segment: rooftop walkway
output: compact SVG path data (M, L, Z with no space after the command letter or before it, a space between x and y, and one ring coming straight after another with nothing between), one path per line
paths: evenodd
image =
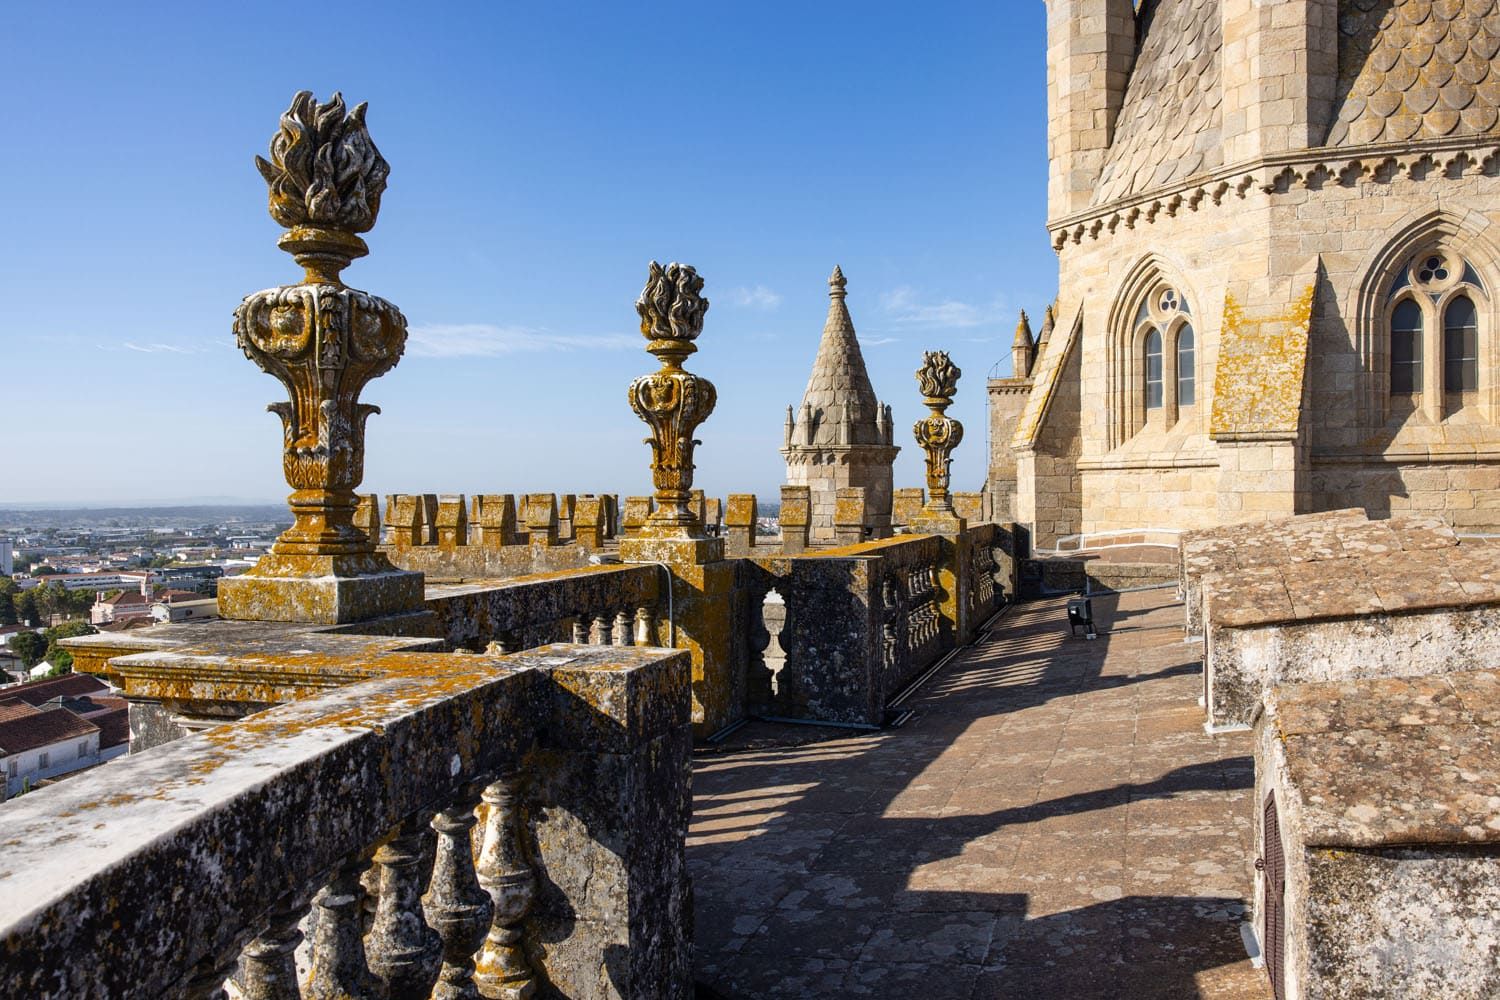
M753 724L736 733L731 747L697 756L694 772L695 813L687 844L695 885L697 977L705 997L894 997L903 1000L982 1000L986 998L1270 998L1264 975L1247 961L1239 932L1249 892L1252 765L1249 734L1204 735L1196 653L1181 641L1182 609L1165 589L1093 598L1100 639L1069 639L1062 598L1024 604L1010 611L984 640L962 652L905 704L917 714L901 728L866 735Z

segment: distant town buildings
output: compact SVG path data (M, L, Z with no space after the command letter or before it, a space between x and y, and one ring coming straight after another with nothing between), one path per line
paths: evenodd
M5 780L0 785L0 801L43 783L126 754L130 743L126 699L116 696L106 684L88 675L72 674L0 690L0 768Z

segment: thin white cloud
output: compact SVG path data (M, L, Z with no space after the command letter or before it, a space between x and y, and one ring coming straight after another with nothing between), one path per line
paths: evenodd
M147 343L124 342L118 345L98 344L99 349L111 352L125 350L147 354L168 353L186 355L202 353L205 349L200 346L184 346L157 342Z
M641 337L622 334L597 336L563 335L517 326L501 326L490 324L429 324L410 327L407 348L412 356L433 358L492 357L524 352L567 352L581 350L619 350L637 348L641 343Z
M875 338L860 338L860 343L864 346L878 346L887 345L900 342L900 338L890 337L877 337Z
M766 286L758 284L752 288L740 287L732 289L727 293L729 303L737 307L767 311L777 309L782 302L782 296Z
M910 286L901 286L881 295L879 305L892 323L916 327L941 327L967 329L998 322L1000 318L1000 303L983 306L950 299L935 301L925 301Z

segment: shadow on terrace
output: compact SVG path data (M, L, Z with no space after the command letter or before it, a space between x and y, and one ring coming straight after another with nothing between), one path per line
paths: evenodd
M696 760L689 865L694 876L699 996L733 998L785 996L996 997L1262 997L1270 994L1246 958L1239 932L1249 885L1249 795L1253 774L1246 736L1205 736L1197 704L1196 651L1180 642L1180 608L1161 590L1094 598L1099 640L1069 639L1062 599L1018 605L988 636L959 655L906 704L916 715L901 729L854 737L818 729L818 741L785 746L803 733L746 727L731 748Z

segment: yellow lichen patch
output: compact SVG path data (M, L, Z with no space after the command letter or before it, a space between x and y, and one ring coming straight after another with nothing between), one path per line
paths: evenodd
M1310 322L1316 286L1310 283L1285 309L1266 316L1250 316L1231 293L1226 295L1219 356L1216 370L1210 433L1215 440L1297 434L1300 418Z

